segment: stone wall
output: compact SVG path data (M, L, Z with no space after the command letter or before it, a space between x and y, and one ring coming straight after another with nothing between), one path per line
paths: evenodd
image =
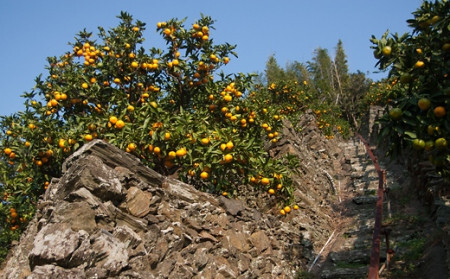
M345 178L342 168L343 156L335 141L326 140L317 128L313 114L305 114L296 126L302 130L299 134L289 122L285 123L284 138L277 143L267 147L273 157L279 157L289 153L301 160L298 173L293 174L295 187L294 201L301 208L285 216L277 214L280 206L274 197L243 184L240 190L241 195L235 198L218 197L198 191L191 186L174 179L162 176L141 164L137 158L107 143L97 140L85 145L66 160L62 167L63 175L58 179L53 179L43 198L39 201L37 213L18 244L11 251L8 259L1 272L3 278L250 278L292 278L298 270L305 270L333 231L338 213L333 208L339 188L337 182Z

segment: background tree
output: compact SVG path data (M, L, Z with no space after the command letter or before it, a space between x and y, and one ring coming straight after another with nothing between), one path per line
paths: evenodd
M347 61L347 57L344 50L342 41L339 40L336 47L335 56L333 63L334 69L334 88L337 92L335 100L335 104L339 103L340 96L344 95L344 91L348 90L349 84L349 77Z
M334 94L334 76L333 63L328 53L328 50L318 47L314 52L314 56L311 61L307 62L309 71L312 76L313 83L316 90L318 94L316 97L323 101L330 101Z

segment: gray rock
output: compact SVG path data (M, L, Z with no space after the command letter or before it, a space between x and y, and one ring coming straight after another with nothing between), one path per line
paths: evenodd
M50 224L46 226L38 232L33 243L34 246L29 255L30 265L32 270L35 266L56 263L61 267L65 267L69 266L69 261L72 254L79 246L82 233L76 232L71 229L69 224L65 223L58 223L54 224Z

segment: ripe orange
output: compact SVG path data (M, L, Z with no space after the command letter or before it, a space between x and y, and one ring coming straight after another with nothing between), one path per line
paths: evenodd
M227 149L227 144L223 143L220 145L220 149L223 151L225 151L226 147Z
M204 171L202 173L201 171L200 177L204 180L208 179L209 175L208 172Z
M84 139L87 141L92 141L93 137L91 134L88 134L84 136Z
M138 68L139 64L135 61L134 60L131 64L131 67L134 68Z
M223 60L224 64L228 64L230 60L230 58L226 57L224 57Z
M109 119L109 122L113 123L111 124L116 124L118 120L119 119L115 116L111 116Z
M262 178L261 180L261 184L265 185L269 185L270 184L270 180L267 178Z
M284 216L286 213L287 212L283 209L281 209L280 212L280 214Z
M175 151L170 151L168 154L168 159L172 160L173 159L177 157L175 156L177 156Z
M431 101L427 98L421 98L418 102L418 107L423 111L425 111L429 109L431 105Z
M291 212L291 208L289 206L285 206L287 207L284 207L284 211L287 213Z
M83 85L81 85L83 89L87 89L88 88L88 84L85 82L83 83L81 84Z
M115 126L117 129L121 129L125 126L125 122L122 120L118 120L115 125Z
M416 62L414 66L416 68L423 68L425 65L426 64L422 61L420 60Z
M61 148L65 148L65 146L66 140L64 139L60 139L58 143L58 146Z
M132 151L136 150L137 146L135 143L130 143L128 144L128 148L131 152Z
M268 190L268 193L271 195L275 194L275 190L271 188L271 189Z
M440 118L444 117L446 115L446 111L445 107L441 106L439 106L434 109L434 113L435 117Z
M160 148L158 147L154 147L153 151L155 154L159 154L160 152Z
M298 205L294 205L293 208L294 210L298 210L299 208L299 206Z
M227 94L228 95L226 95L223 97L224 101L228 102L232 101L232 97L231 96Z
M140 30L139 27L136 26L131 29L135 32L138 32Z
M210 140L209 138L202 138L201 141L202 144L205 145L209 144Z
M224 161L227 163L229 163L233 160L233 156L230 154L226 154L224 157Z
M172 135L168 132L167 131L164 135L164 140L168 141L169 139L170 141L171 136Z
M187 154L187 150L184 148L180 148L182 149L178 149L176 152L176 156L180 158L186 155Z
M11 148L5 148L4 151L5 154L7 155L11 154L12 150Z

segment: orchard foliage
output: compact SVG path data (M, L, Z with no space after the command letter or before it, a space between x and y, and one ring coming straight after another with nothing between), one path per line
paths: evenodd
M390 104L386 108L390 111L382 119L383 129L380 136L390 145L389 151L390 155L397 155L404 147L412 147L422 156L429 159L445 177L449 177L450 150L448 144L450 137L450 82L449 78L450 62L450 1L424 1L420 8L413 13L414 18L407 21L413 32L402 35L385 33L380 39L372 36L374 55L379 59L377 64L381 70L388 70L392 86L388 92Z
M97 37L84 30L77 35L69 50L61 56L48 58L48 75L37 77L34 89L24 95L25 110L1 118L0 144L1 148L0 171L2 202L0 206L0 241L5 248L11 239L16 239L34 213L37 200L53 178L61 175L60 166L65 159L84 144L95 139L102 139L140 158L142 162L164 175L177 173L180 179L194 185L201 190L228 196L238 195L238 185L250 184L276 199L281 208L292 203L291 169L297 162L290 157L272 159L264 148L264 144L276 142L281 136L282 119L291 112L304 106L308 99L306 85L296 84L294 89L290 87L256 87L252 76L243 74L227 75L218 70L230 62L235 46L228 44L215 44L212 38L213 19L203 16L190 26L176 19L158 23L156 31L165 39L166 49L153 48L146 50L142 47L145 24L121 12L119 25L107 31L100 27Z

